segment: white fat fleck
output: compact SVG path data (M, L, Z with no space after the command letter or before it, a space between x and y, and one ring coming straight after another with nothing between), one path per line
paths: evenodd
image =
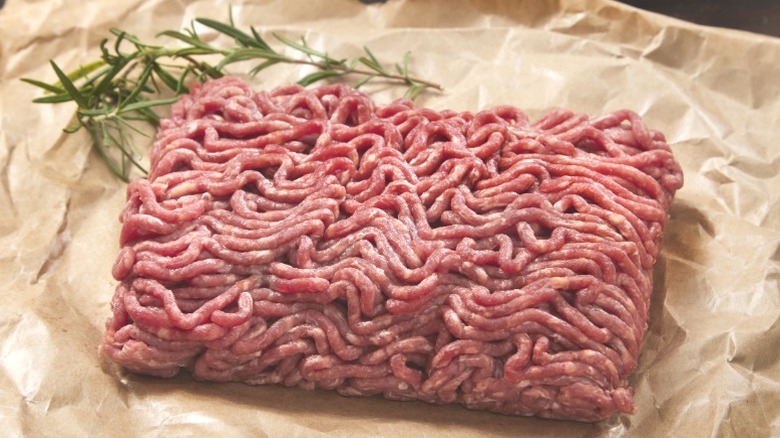
M409 387L409 385L408 384L404 382L400 382L398 385L398 389L404 391L408 389Z
M569 280L567 278L563 277L552 277L551 280L553 287L562 289L567 288L569 284Z
M458 316L455 312L451 310L447 310L445 313L444 318L445 316L446 321L452 324L456 324L460 322L460 318Z
M192 135L193 134L197 131L199 124L197 121L190 121L186 126L186 130L188 135Z
M180 184L171 189L168 195L172 198L176 198L195 192L197 188L196 184L190 181L185 182Z
M607 216L609 221L616 225L625 223L626 221L625 217L621 215L613 213L611 213Z
M171 330L167 328L162 328L158 330L157 336L160 338L165 339L170 337L171 335Z

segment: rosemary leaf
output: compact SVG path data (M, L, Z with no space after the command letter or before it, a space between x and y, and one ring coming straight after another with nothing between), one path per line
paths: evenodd
M267 68L280 62L282 62L281 60L273 59L269 59L257 65L251 69L250 68L249 75L252 77L256 76L258 73Z
M192 67L188 66L182 73L177 83L176 94L182 94L189 93L189 87L184 84L187 78L192 71Z
M129 93L118 105L117 113L121 113L124 109L128 102L133 102L138 94L143 90L147 92L151 92L151 89L145 90L144 87L153 70L153 63L147 63L139 77L137 81L138 86Z
M95 150L113 174L125 182L129 182L129 175L121 171L116 165L113 159L107 154L105 141L108 137L105 125L104 123L96 122L87 126L87 130L91 135L93 142L93 150Z
M372 52L367 48L369 47L364 47L364 50L368 57L369 58L363 57L358 58L361 63L374 70L381 75L385 77L393 76L387 70L383 68L381 64Z
M116 126L123 125L128 129L135 132L141 136L148 137L149 135L134 124L130 123L124 117L118 116L111 119ZM134 146L132 142L128 136L127 139L128 141L122 143L130 146Z
M406 98L412 100L414 100L419 94L421 92L426 88L426 85L421 83L414 83L414 84L410 86L404 96Z
M273 33L273 35L277 40L286 45L294 49L314 57L324 59L330 59L326 53L320 52L308 46L308 45L302 37L302 43L297 43L277 33Z
M51 95L33 99L32 102L35 103L45 103L47 104L68 102L73 100L70 94L66 92L62 92L55 95Z
M272 51L271 47L270 47L258 33L254 27L250 27L251 31L256 42L257 47L263 49L270 51Z
M137 115L129 114L124 114L123 117L126 120L136 122L144 122L153 126L158 126L160 118L155 112L148 108L140 108L137 110Z
M109 31L118 38L122 38L127 40L134 44L138 48L159 49L163 48L161 46L153 45L148 44L141 41L135 36L128 33L120 29L114 28L110 28ZM118 46L117 49L118 52Z
M369 75L354 85L354 88L358 89L373 79L376 78L376 75Z
M216 69L221 70L227 65L238 62L256 59L274 60L274 63L287 61L289 58L275 52L270 52L256 48L242 48L233 50L220 61L215 67Z
M122 106L117 112L117 114L121 114L138 110L157 106L161 106L170 105L178 101L178 97L167 99L142 101L129 104Z
M181 41L190 45L195 48L198 48L205 51L209 53L213 53L216 51L211 46L206 43L202 42L198 37L190 35L185 34L178 31L168 30L162 32L157 35L160 36L167 36Z
M179 83L177 79L167 71L160 66L157 62L153 62L153 69L158 78L171 90L178 94L179 92Z
M105 75L94 89L92 93L93 96L102 96L109 92L115 85L114 78L134 59L125 57L126 58L120 58L116 64L113 64L113 68Z
M198 18L194 20L201 24L233 38L236 42L238 44L243 47L253 47L266 50L270 50L270 48L261 44L258 44L258 41L231 25L222 23L211 19L203 18Z
M312 73L301 78L297 83L305 87L306 86L324 79L342 76L346 73L344 71L334 70L330 70L323 70Z
M40 81L34 79L26 78L21 78L22 81L38 87L43 89L49 92L59 94L65 93L63 88Z
M64 129L63 128L63 132L70 134L72 134L76 132L82 128L84 126L79 122L78 122Z
M50 63L50 64L58 77L62 85L65 90L70 96L75 103L81 108L87 108L89 105L86 99L76 87L72 81L68 77L59 67L53 60Z

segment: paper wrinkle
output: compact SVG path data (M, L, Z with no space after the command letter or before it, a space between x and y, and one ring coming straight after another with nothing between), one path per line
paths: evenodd
M353 0L234 1L206 0L185 4L172 0L79 3L74 0L8 1L0 13L0 279L6 286L6 299L0 309L0 429L14 435L90 436L104 434L108 423L119 436L205 435L234 436L498 436L571 437L780 436L780 194L780 148L776 147L780 110L780 39L694 25L605 0L562 0L558 2L391 0L385 5L364 6ZM684 169L686 183L672 205L662 253L656 267L648 328L637 368L631 378L638 411L593 425L508 417L447 406L394 402L378 398L350 399L325 391L196 382L186 375L167 380L131 375L97 357L115 281L109 275L118 250L119 216L127 186L113 177L91 150L86 133L66 137L60 130L73 122L73 105L31 105L38 92L18 79L25 76L54 81L50 57L66 70L93 59L112 25L159 44L175 44L173 40L153 38L159 31L187 26L196 15L226 20L229 2L238 26L254 26L271 41L271 32L307 36L310 43L336 56L356 56L366 44L380 59L395 63L410 50L414 74L444 83L445 92L423 94L417 103L439 109L474 111L501 104L517 105L534 119L559 106L595 116L626 107L639 112L651 128L663 131ZM301 68L277 66L254 82L259 89L284 84L302 76ZM402 89L378 85L366 89L380 103L403 95Z
M53 239L51 241L48 250L32 283L36 284L54 271L62 256L67 250L71 240L69 231L67 225L68 225L67 216L70 209L70 195L68 195L63 213L61 217L58 221L60 224Z
M3 371L4 381L10 381L16 389L21 398L20 402L33 403L38 403L42 401L37 397L44 388L40 387L43 377L41 366L47 362L48 358L40 350L40 346L48 344L48 328L42 321L31 315L25 314L7 322L9 328L3 331L4 342L0 351L0 361Z

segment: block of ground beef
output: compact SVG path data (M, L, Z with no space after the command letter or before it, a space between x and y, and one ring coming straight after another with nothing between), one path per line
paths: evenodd
M224 78L197 85L173 107L170 118L163 121L151 153L150 177L130 183L121 220L120 252L112 272L118 282L101 352L130 371L169 378L185 368L195 379L333 389L346 396L381 395L390 399L450 403L512 415L593 421L635 409L628 378L635 367L647 325L652 276L673 195L682 184L682 173L661 133L647 129L636 114L623 110L596 119L566 111L555 111L532 123L518 108L503 106L476 113L432 110L401 100L382 106L346 84L304 89L294 85L258 92L238 78Z

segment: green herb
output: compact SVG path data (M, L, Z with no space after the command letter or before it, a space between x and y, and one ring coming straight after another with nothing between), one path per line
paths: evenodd
M115 39L110 46L108 38L101 41L101 58L66 74L53 60L51 65L59 81L53 84L27 78L21 80L44 90L48 94L32 101L38 103L76 102L76 123L64 131L72 133L84 128L89 132L96 150L112 172L125 181L129 181L131 169L135 168L145 174L147 170L138 162L141 155L132 141L133 133L146 134L139 128L144 122L157 127L159 118L153 107L171 105L178 98L160 99L161 95L172 92L174 96L188 92L186 84L192 80L202 81L223 76L228 65L239 62L256 62L248 73L253 76L274 65L281 63L314 66L316 71L300 79L299 83L304 86L326 79L352 75L364 77L354 86L358 87L372 80L381 79L401 84L407 87L406 97L412 99L425 89L443 90L440 85L411 76L408 69L409 53L392 71L383 66L366 46L364 55L351 60L335 58L308 45L305 39L294 41L278 34L273 34L275 42L294 50L295 56L290 56L273 49L252 26L250 35L236 28L231 17L229 24L205 18L197 18L189 28L182 31L168 30L158 34L181 41L183 47L172 48L146 43L120 29L110 29ZM205 42L195 30L195 22L233 39L235 47L221 48ZM219 60L215 63L207 62L204 58Z

